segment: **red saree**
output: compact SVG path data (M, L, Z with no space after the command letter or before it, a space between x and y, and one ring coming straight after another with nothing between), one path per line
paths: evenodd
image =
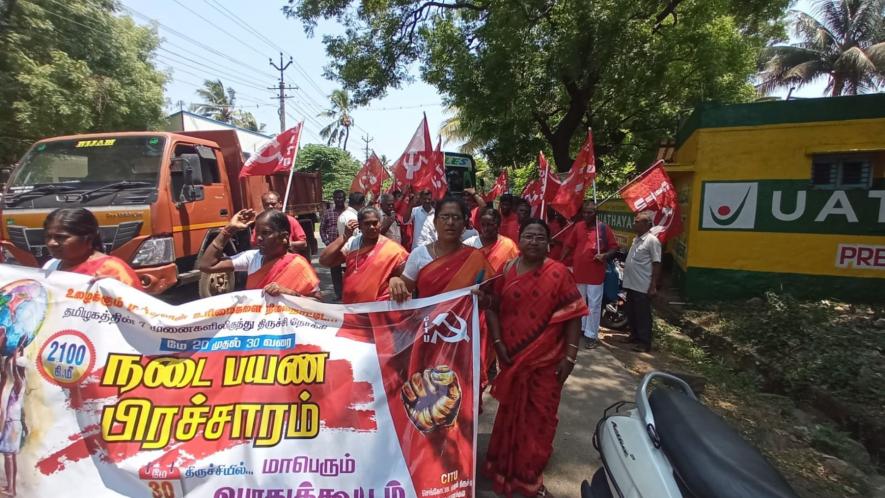
M319 283L319 279L311 266L304 257L297 254L288 253L275 260L264 263L258 271L248 275L246 289L262 289L270 283L276 283L281 286L288 288L302 295L312 296L316 291Z
M472 286L476 284L481 272L484 272L482 280L493 277L492 269L482 252L472 247L462 246L459 250L449 255L436 259L420 270L416 280L416 285L418 292L418 297L426 297L444 293L453 290Z
M483 471L493 482L495 493L510 496L514 493L535 496L543 484L542 473L553 451L553 441L558 421L557 413L562 387L554 371L566 353L564 326L567 321L586 315L588 310L568 269L559 262L547 258L539 270L517 275L515 264L505 270L503 277L498 279L495 286L500 302L499 315L502 340L514 364L502 369L492 384L492 395L500 402Z
M132 268L124 261L116 257L108 255L104 255L90 259L67 271L103 278L111 278L117 280L138 290L143 290L143 287L138 276Z
M499 235L497 242L488 246L484 246L480 250L488 261L494 273L499 273L506 263L519 255L519 249L514 241L507 237Z
M346 304L384 300L389 299L388 281L392 273L407 260L408 253L400 244L380 235L374 246L349 253L346 258L346 271L343 285L342 302Z

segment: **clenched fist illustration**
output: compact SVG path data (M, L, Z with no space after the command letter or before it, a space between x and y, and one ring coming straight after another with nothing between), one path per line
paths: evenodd
M434 368L414 373L402 388L402 399L408 415L417 428L423 432L431 432L440 427L448 427L453 425L459 411L462 395L457 376L447 365L441 365Z

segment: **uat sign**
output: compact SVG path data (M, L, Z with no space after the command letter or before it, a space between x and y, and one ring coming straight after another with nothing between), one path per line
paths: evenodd
M3 358L0 445L20 497L71 496L108 497L303 498L473 497L479 345L474 301L468 289L400 305L381 303L347 306L329 305L299 298L266 298L258 290L224 295L174 307L109 279L91 283L88 276L58 272L47 272L2 265L0 269L0 347Z

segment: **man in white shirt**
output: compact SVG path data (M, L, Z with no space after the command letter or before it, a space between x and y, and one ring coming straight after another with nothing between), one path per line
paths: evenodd
M411 249L413 250L420 246L420 236L429 216L435 213L433 208L431 194L429 190L422 190L418 195L418 199L420 204L413 207L409 215L409 219L405 220L405 223L412 223L413 227L413 239ZM430 224L432 225L432 219Z
M660 276L662 248L659 239L650 230L654 222L654 213L650 211L642 211L635 216L633 230L637 234L629 251L625 264L623 282L623 286L627 291L626 312L631 330L629 341L637 344L632 350L639 352L647 352L651 351L652 335L652 310L651 299L656 295Z
M348 208L340 214L337 223L338 233L343 234L349 222L357 223L358 211L365 206L365 194L358 192L351 192L348 197Z

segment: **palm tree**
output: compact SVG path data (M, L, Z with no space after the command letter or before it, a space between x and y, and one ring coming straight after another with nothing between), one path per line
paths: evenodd
M822 77L829 78L826 90L831 96L850 95L876 90L885 83L885 4L885 0L816 0L811 13L795 10L791 11L793 32L800 42L788 45L783 44L770 47L763 52L763 68L760 74L761 82L759 89L765 94L778 88L793 86L800 87Z
M195 92L204 102L200 104L195 104L190 107L192 111L219 121L227 123L234 123L236 116L235 107L236 97L236 93L234 89L229 87L226 90L221 80L211 81L207 79L204 83L204 88L199 89Z
M352 104L349 93L345 90L339 89L335 89L330 96L331 108L317 115L321 117L331 118L333 120L327 126L320 130L320 136L327 140L327 145L331 146L334 141L345 151L349 137L349 128L355 124L351 114L352 108Z
M440 127L439 132L443 139L443 143L447 144L451 142L463 142L458 151L467 154L473 154L485 143L469 133L463 125L461 118L460 110L456 107L452 105L447 105L443 111L451 117L444 120Z

